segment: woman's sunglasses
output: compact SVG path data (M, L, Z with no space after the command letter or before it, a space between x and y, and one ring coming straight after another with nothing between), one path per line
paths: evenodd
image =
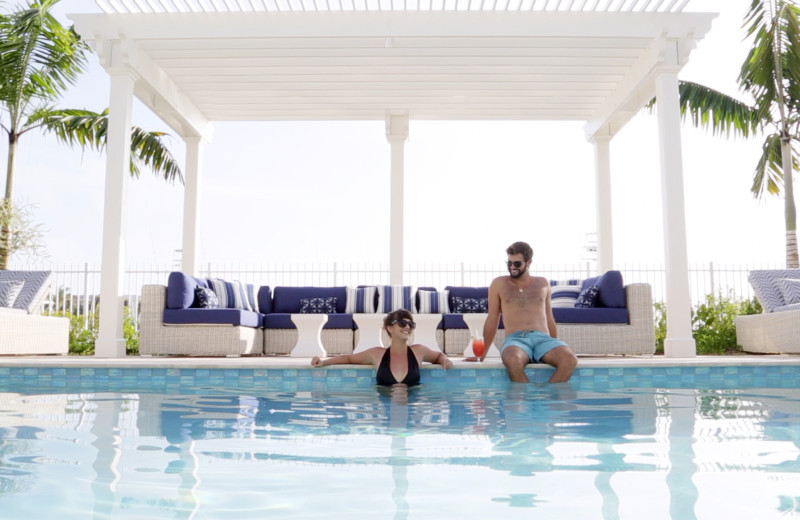
M398 324L401 328L409 327L413 330L416 326L416 323L412 321L404 319L399 319L391 322L392 325Z

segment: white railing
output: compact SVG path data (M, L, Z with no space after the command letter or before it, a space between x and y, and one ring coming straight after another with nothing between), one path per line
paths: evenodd
M384 264L361 264L332 262L315 264L219 265L205 264L198 276L237 280L257 286L303 286L380 285L389 283L389 267ZM75 266L63 265L29 265L17 269L53 271L55 280L48 303L48 310L69 312L88 319L88 315L96 311L100 289L100 266L84 264ZM404 271L405 284L441 288L448 286L488 286L493 278L506 273L505 266L496 263L455 263L409 265ZM691 265L689 271L692 299L695 304L702 302L707 294L730 294L737 299L749 299L754 295L747 279L748 273L754 269L777 269L781 266L717 264ZM166 284L169 273L177 268L169 265L128 266L124 283L124 294L134 317L138 319L138 304L142 286L149 284ZM666 284L664 267L656 264L619 265L625 283L643 282L652 284L655 301L664 301ZM595 275L593 262L565 265L532 265L531 272L552 279L583 279Z

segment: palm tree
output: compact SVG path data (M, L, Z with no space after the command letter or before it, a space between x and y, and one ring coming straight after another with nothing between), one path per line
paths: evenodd
M49 13L58 0L31 0L28 7L9 14L0 14L0 127L8 136L8 155L5 192L2 203L10 208L12 202L16 155L20 136L33 130L49 132L68 145L100 150L106 146L108 110L100 113L84 110L59 109L53 105L85 70L88 47L72 28L67 29ZM137 177L142 166L146 166L169 181L183 181L180 169L173 157L162 141L163 133L146 131L134 126L132 130L131 174ZM12 250L11 236L13 229L3 223L0 227L0 269L6 269Z
M738 81L741 90L752 97L753 103L744 102L702 85L684 81L679 84L682 115L691 115L692 124L726 135L734 134L749 137L759 131L766 134L761 156L756 166L751 190L755 197L761 197L768 193L777 195L783 192L785 204L786 250L786 264L788 268L799 268L798 258L795 205L793 187L793 171L799 167L792 144L798 140L797 132L800 126L800 9L793 0L752 0L744 22L749 37L754 37L754 44L741 68Z

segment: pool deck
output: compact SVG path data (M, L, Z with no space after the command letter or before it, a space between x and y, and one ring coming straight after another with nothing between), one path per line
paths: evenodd
M281 368L285 369L310 368L310 358L281 356L239 357L147 357L131 356L123 358L98 358L91 356L1 356L0 367L49 367L142 368L199 368L248 369ZM605 356L599 357L579 356L579 367L586 368L691 366L755 366L800 365L800 355L748 355L708 356L704 355L691 358L676 358L661 356ZM466 369L488 369L503 368L500 359L488 360L481 363L469 362L460 357L450 357L454 365L453 370ZM546 365L533 364L528 368L551 368ZM422 368L438 368L438 366L425 363ZM325 368L350 367L354 365L334 365Z

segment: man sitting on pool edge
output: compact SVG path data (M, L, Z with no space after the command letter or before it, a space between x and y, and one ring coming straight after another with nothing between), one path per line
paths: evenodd
M547 278L531 276L528 270L533 256L532 248L526 242L516 242L507 248L509 275L495 278L490 285L488 295L488 315L484 325L483 336L486 345L491 345L497 331L501 313L507 335L500 354L512 382L529 382L524 368L532 361L546 363L557 369L549 381L553 383L568 382L577 364L577 357L565 343L557 338L557 329L551 306L551 288ZM486 352L479 359L484 361Z

